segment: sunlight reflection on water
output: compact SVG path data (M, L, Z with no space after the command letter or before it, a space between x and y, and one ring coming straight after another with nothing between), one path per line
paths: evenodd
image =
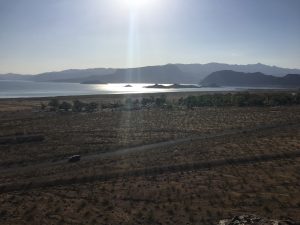
M131 83L125 84L127 83L124 83L120 84L104 84L93 86L99 91L103 91L110 92L115 94L134 93L154 93L161 92L172 91L172 89L166 89L148 88L144 88L147 86L152 85L154 84L140 84L142 83L136 84Z
M234 87L208 88L194 88L172 89L145 88L145 86L154 85L152 84L139 83L137 84L128 83L110 84L89 84L67 83L36 82L26 81L0 81L0 98L9 98L32 97L51 97L55 96L84 95L91 95L114 94L120 94L143 93L154 93L177 92L195 92L218 91L233 91L238 89ZM169 84L163 84L166 85L171 85Z

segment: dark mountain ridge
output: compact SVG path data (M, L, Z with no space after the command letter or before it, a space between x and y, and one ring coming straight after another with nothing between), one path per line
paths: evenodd
M248 73L238 72L230 70L223 70L221 71L213 72L203 80L199 83L202 85L206 85L215 84L221 86L236 86L259 87L300 87L300 75L296 74L289 74L283 77L277 77L270 75L266 75L262 73L258 72L254 73Z
M296 69L282 68L281 67L265 65L260 63L255 64L239 65L235 65L219 63L208 63L206 64L176 64L183 72L187 72L197 74L199 79L200 80L204 78L214 72L224 70L231 70L239 72L250 73L260 72L264 74L269 74L274 76L281 77L285 76L287 74L300 74L300 69Z

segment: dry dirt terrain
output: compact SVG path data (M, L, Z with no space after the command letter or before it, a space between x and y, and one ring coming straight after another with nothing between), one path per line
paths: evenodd
M241 214L254 214L268 218L300 220L300 106L268 107L206 107L191 109L178 108L168 109L157 108L136 110L103 110L92 113L79 113L39 112L36 107L49 99L21 99L17 100L0 100L0 224L165 224L217 224L219 220ZM125 96L88 96L79 98L83 101L113 102ZM28 137L40 135L41 139L17 142L15 138L24 135ZM68 156L81 154L81 161L74 163L68 163ZM14 138L10 143L1 143L1 139ZM70 100L74 97L64 97L63 100ZM181 97L175 94L167 98Z

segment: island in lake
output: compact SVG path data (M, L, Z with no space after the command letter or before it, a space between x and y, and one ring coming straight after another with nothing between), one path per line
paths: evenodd
M123 86L125 87L132 87L132 85L128 84L128 85Z
M145 88L151 88L166 89L171 89L186 88L201 88L200 86L196 85L187 85L175 84L169 85L153 84L155 85L145 86Z

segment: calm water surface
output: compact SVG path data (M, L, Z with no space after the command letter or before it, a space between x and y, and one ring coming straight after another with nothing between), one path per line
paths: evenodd
M153 93L176 92L205 91L233 91L238 89L233 87L211 88L198 88L176 89L157 89L145 88L143 87L152 84L129 84L133 87L124 87L128 83L116 84L84 84L62 83L43 82L21 81L5 81L1 80L0 83L0 98L9 98L32 97L44 97L65 96L80 95L109 94L144 93Z

